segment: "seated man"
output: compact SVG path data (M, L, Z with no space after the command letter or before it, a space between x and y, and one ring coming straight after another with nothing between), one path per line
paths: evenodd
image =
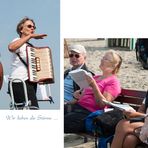
M95 75L90 71L89 71L85 63L86 61L86 51L84 47L85 46L79 45L72 45L68 47L69 51L70 65L71 63L72 67L68 69L64 72L64 101L67 102L72 100L73 98L73 94L75 91L80 89L80 87L73 81L69 75L69 72L76 69L83 69L91 73L93 74L91 75Z
M0 90L2 88L3 80L3 67L0 59Z

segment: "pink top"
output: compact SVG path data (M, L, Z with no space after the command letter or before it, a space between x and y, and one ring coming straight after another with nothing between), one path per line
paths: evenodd
M100 80L101 79L97 79L101 76L99 74L98 76L94 76L94 80L95 79L97 84L99 88L101 93L107 92L111 94L112 96L116 98L121 92L120 82L119 81L115 75L113 75L104 79ZM92 88L90 87L89 87L85 89L84 88L83 95L78 102L78 104L92 112L106 108L108 106L106 106L102 108L100 108L97 104L93 94Z

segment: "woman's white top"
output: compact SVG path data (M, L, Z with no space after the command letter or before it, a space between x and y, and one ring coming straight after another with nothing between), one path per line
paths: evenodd
M10 52L11 54L11 70L10 74L9 79L18 78L23 80L27 80L28 78L28 74L26 66L25 66L19 58L17 54L15 53L19 53L19 54L23 60L27 63L26 56L26 46L29 44L25 43L23 45L14 52ZM17 40L21 38L15 38L12 42L16 41Z

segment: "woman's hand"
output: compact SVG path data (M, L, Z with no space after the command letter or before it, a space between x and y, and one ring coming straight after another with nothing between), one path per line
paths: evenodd
M85 74L85 78L89 85L89 86L93 87L95 83L95 81L93 77L86 75Z
M81 98L82 94L81 90L78 90L74 92L74 97L79 100Z
M46 34L31 34L31 38L38 39L42 39L48 35Z

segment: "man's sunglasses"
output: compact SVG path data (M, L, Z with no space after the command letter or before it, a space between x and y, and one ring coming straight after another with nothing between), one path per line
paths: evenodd
M79 54L69 54L70 59L71 58L75 56L77 58L81 57L80 56Z
M31 25L27 25L28 28L31 28L36 29L36 27Z

